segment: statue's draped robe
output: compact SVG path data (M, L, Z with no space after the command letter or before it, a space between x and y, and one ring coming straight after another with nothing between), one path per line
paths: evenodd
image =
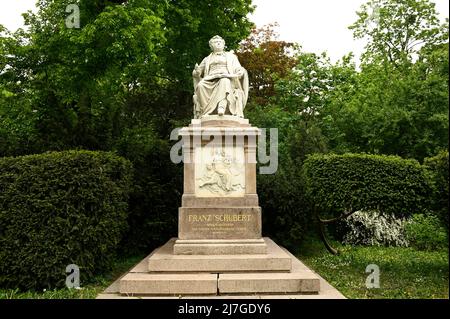
M202 61L199 67L200 73L200 78L194 78L194 86L195 90L194 101L194 112L196 117L200 117L211 114L217 107L220 101L227 99L227 111L233 115L243 117L243 111L247 102L248 96L248 76L246 71L240 64L237 58L233 53L227 52L221 53L212 53ZM208 79L208 77L223 73L232 74L236 74L240 72L244 74L239 78L232 78Z

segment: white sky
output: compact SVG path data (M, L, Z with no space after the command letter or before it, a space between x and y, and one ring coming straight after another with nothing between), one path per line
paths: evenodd
M280 34L280 39L285 41L296 42L303 46L303 51L320 53L326 50L334 62L352 50L358 58L363 49L365 42L353 40L352 33L347 27L355 21L357 17L355 13L366 0L252 0L257 7L255 11L250 17L259 27L272 22L277 22L281 25L277 30ZM23 25L22 13L28 10L34 10L35 0L0 0L0 23L11 30L15 30ZM449 6L449 0L433 0L442 20L448 16Z

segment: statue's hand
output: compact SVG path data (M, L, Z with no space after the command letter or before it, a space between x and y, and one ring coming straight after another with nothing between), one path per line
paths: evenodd
M193 76L196 77L200 77L201 73L199 65L196 62L193 72Z
M236 73L237 77L241 78L244 74L244 69L240 68L242 69L238 69L238 72Z
M241 76L238 74L224 74L224 77L229 78L237 78Z

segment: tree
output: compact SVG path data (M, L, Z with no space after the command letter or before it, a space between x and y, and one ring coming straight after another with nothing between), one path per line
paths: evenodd
M250 95L254 103L263 105L267 104L270 97L274 96L275 92L274 87L277 79L286 77L289 72L296 64L296 60L295 56L298 51L298 46L293 43L278 40L279 36L274 29L279 24L269 24L260 28L253 28L251 33L240 45L237 54L241 63L248 70L251 90Z
M137 172L131 197L129 224L133 226L125 240L127 248L144 249L160 244L159 240L174 231L177 205L173 203L173 198L181 198L180 191L182 187L180 167L168 161L170 145L168 136L175 124L187 122L192 113L192 68L209 51L208 40L218 33L226 40L229 48L237 48L239 42L249 34L252 26L246 15L253 10L250 0L218 1L171 0L165 1L138 0L118 1L96 0L38 0L38 12L25 14L26 29L14 33L0 32L0 156L78 148L97 150L113 150L131 160ZM67 17L66 6L75 2L80 9L80 28L67 28L65 21ZM142 236L151 232L154 236Z
M367 152L375 154L389 154L421 160L449 147L448 146L448 44L428 52L422 51L417 62L407 67L399 67L387 62L381 64L375 63L365 65L356 77L353 86L338 86L333 92L328 105L321 114L323 118L321 126L329 141L330 148L337 152Z
M359 18L354 24L349 27L354 33L354 37L358 39L364 38L368 40L366 47L366 51L363 56L363 61L370 61L376 59L386 59L391 63L397 64L404 60L411 60L415 54L417 54L421 47L426 44L438 44L444 42L448 39L448 19L444 24L440 24L438 16L435 8L435 4L427 0L371 0L362 5L360 11L356 12Z
M448 147L448 32L445 28L449 21L440 26L434 6L427 0L371 0L362 6L362 11L358 12L359 18L350 28L354 30L355 37L367 37L369 41L364 54L360 72L356 73L347 83L342 83L330 92L328 102L322 113L321 127L329 142L330 149L336 152L367 152L377 154L389 154L422 160ZM370 15L370 9L376 13Z
M29 28L2 37L3 49L0 82L5 89L31 104L39 120L35 123L42 150L79 147L91 149L110 149L125 127L151 123L165 134L171 130L169 118L187 118L191 112L192 86L190 73L195 63L209 50L208 39L218 33L226 39L230 47L235 47L249 32L252 25L245 16L253 9L249 0L234 0L225 4L216 0L201 3L192 0L170 1L131 0L127 1L79 0L81 24L79 29L65 27L66 7L74 1L67 0L42 0L37 2L38 12L25 14L25 21Z

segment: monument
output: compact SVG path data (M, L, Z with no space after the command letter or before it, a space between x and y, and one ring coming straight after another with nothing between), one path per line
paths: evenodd
M193 100L194 104L193 117L190 125L181 129L179 133L183 143L184 187L179 215L178 237L170 239L166 244L159 248L120 280L120 294L125 295L189 296L193 295L264 294L287 294L318 293L320 287L319 278L292 255L268 238L262 238L261 215L256 186L256 162L257 140L261 130L251 126L248 120L244 118L244 110L247 103L249 87L247 73L233 53L224 51L225 41L216 35L210 41L211 54L195 65L193 73L194 91Z

